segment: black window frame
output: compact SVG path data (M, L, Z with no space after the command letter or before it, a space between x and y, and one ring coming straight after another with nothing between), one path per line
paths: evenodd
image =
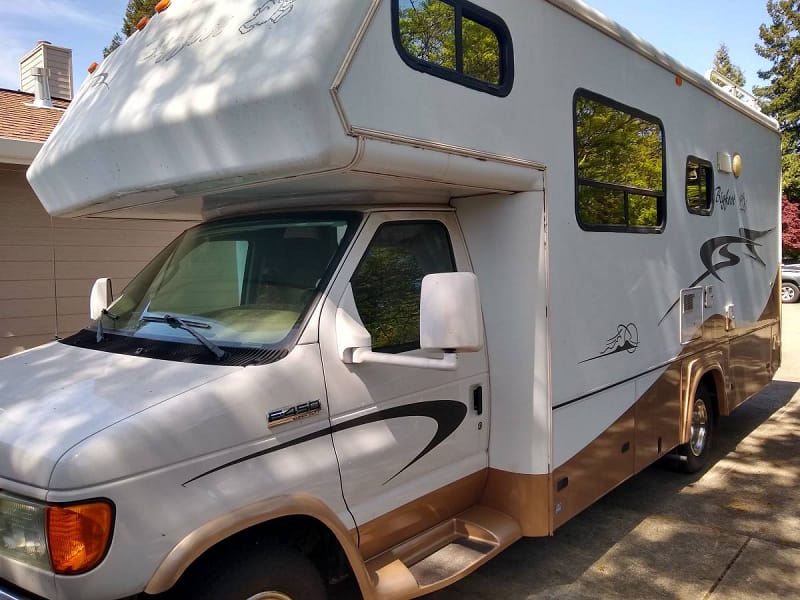
M714 169L713 165L709 160L703 159L693 155L688 155L686 162L686 169L688 173L688 168L690 161L695 163L706 170L707 176L706 186L707 192L707 208L703 209L694 209L689 205L688 188L689 190L688 179L685 184L685 198L687 210L691 214L703 216L710 216L714 208L714 195L715 191L714 182Z
M665 231L667 223L667 143L665 127L661 119L653 115L584 88L578 88L573 95L572 107L573 125L573 149L575 196L574 202L576 219L580 228L585 231L648 234L660 234ZM656 194L653 190L581 178L578 174L577 102L580 97L606 105L611 108L657 125L661 132L662 190ZM589 224L582 222L580 215L580 185L624 192L624 208L626 223L628 219L628 194L655 197L658 224L654 226L641 226L602 224Z
M416 70L472 89L500 97L507 97L513 88L514 78L514 56L512 36L508 27L504 20L496 14L466 0L437 0L455 8L455 18L456 70L454 70L422 60L408 53L402 43L400 28L400 0L391 0L392 33L394 44L399 55L407 65ZM500 50L500 82L495 84L463 74L463 53L462 18L466 18L489 29L496 35Z
M372 235L370 241L351 275L349 283L353 287L353 281L373 247L376 239L384 228L392 226L435 225L441 228L444 232L449 251L449 258L453 271L448 272L458 272L458 266L455 256L450 229L444 221L436 219L411 219L407 220L389 220L380 224ZM418 331L416 341L372 348L373 351L389 354L397 354L421 349ZM353 294L356 310L358 310L358 299L353 288Z

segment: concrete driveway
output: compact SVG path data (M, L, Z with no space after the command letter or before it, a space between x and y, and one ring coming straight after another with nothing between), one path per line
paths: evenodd
M739 599L800 598L800 392L800 304L784 306L782 366L771 385L720 423L715 436L711 468L689 477L659 463L637 475L560 529L552 539L524 539L467 578L445 590L426 597L432 600L525 600L537 598L581 599L586 598Z

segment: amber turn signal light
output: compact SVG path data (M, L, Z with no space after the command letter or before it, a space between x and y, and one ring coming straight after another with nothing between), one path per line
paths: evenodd
M96 69L97 69L98 65L98 63L96 62L94 62L88 67L87 71L88 69L89 74L93 74Z
M139 20L135 26L137 30L142 30L147 25L149 21L149 17L148 16L144 16Z
M171 4L171 0L161 0L155 5L155 9L154 9L156 13L160 13L167 9Z
M58 574L77 574L90 570L104 558L111 539L113 520L113 509L109 502L102 501L64 506L47 506L47 538L51 562L54 572Z

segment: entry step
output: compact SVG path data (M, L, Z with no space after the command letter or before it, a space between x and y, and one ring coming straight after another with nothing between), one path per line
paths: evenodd
M475 506L462 513L388 550L367 563L378 598L389 600L410 599L442 588L469 574L521 537L520 527L513 518L499 511L482 506Z

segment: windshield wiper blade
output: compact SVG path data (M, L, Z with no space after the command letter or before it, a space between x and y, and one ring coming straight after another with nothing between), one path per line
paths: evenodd
M213 342L195 330L195 327L211 328L207 324L190 321L185 321L172 315L165 314L163 315L142 315L142 321L149 322L157 322L164 323L173 328L180 329L188 332L202 344L219 360L227 356L226 352Z
M117 315L111 313L105 308L101 310L101 314L95 322L96 324L96 342L98 344L104 340L104 328L102 322L104 316L109 318L115 321L119 318Z

